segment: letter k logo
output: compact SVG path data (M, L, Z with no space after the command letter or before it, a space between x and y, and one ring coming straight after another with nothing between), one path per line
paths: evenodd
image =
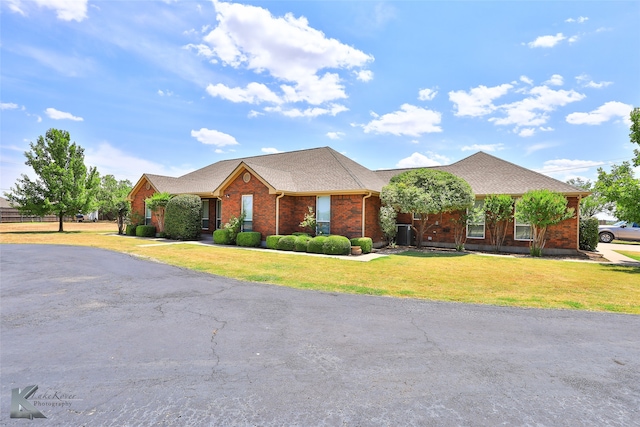
M37 418L46 418L40 411L27 400L31 396L37 391L38 387L37 385L26 386L22 391L18 388L12 389L12 395L10 413L10 418L26 418L30 419Z

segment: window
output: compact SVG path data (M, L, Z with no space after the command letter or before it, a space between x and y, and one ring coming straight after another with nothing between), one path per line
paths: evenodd
M222 209L222 200L218 199L217 198L216 205L215 213L216 215L216 229L220 229L222 225L222 215L221 217Z
M201 210L202 214L202 229L207 230L209 229L209 200L207 199L202 199L202 206Z
M330 234L331 203L331 196L318 196L316 202L316 234L320 235L321 234L327 235Z
M144 224L147 225L151 225L151 223L152 213L150 208L145 202L145 220Z
M467 225L467 238L484 239L485 237L485 216L483 208L484 206L484 200L476 200L474 204L473 212L468 212L470 216Z
M515 236L515 240L532 240L532 232L530 224L525 223L520 221L515 217L514 224L515 229L514 232Z
M242 212L245 216L242 226L242 231L252 231L253 213L253 195L242 195Z

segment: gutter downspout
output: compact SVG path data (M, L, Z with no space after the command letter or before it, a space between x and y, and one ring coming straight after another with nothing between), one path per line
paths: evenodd
M580 203L582 198L582 194L577 197L578 201L577 206L577 219L576 224L577 230L577 234L576 250L580 250L580 214L581 216L580 207Z
M366 217L365 215L366 199L371 197L373 192L369 192L367 196L363 196L362 203L362 237L366 237L365 234L365 225Z
M284 197L285 193L283 192L278 196L276 198L276 211L275 216L276 214L275 223L275 234L278 235L279 233L279 202L282 197Z

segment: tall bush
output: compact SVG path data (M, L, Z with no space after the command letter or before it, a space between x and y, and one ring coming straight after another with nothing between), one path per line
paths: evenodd
M599 238L598 229L599 221L594 217L589 218L580 218L579 227L579 248L582 250L591 251L595 251L598 243Z
M350 239L351 245L354 246L359 246L361 249L363 254L367 254L371 252L373 245L372 239L368 237L359 237L361 238L356 238Z
M165 211L165 232L168 237L175 240L199 240L201 233L201 198L195 195L184 194L173 197L167 204Z
M242 225L244 221L245 217L244 211L239 217L231 216L229 222L224 224L223 228L227 230L231 244L235 244L238 233L240 233L242 229Z
M513 221L513 211L514 201L509 195L503 194L489 194L484 200L484 210L485 220L489 233L491 243L499 253L502 247L509 227L509 223Z
M236 237L236 245L243 247L259 247L261 243L261 232L239 232Z
M151 211L155 213L157 219L158 227L158 232L163 234L164 230L165 209L168 203L171 199L172 195L166 192L161 193L155 193L151 196L145 200L145 204Z
M328 236L323 245L323 253L329 255L346 255L350 254L351 250L351 242L347 237L334 235L334 236Z
M397 212L393 207L389 206L382 206L379 211L379 224L384 235L388 245L394 246L397 233L396 222L397 216Z
M326 236L316 236L309 241L307 247L307 252L309 253L313 253L322 254L323 252L323 247L324 243L328 237Z

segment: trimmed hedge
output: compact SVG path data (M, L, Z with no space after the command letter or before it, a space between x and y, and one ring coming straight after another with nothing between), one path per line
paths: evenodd
M363 237L359 238L354 238L350 240L352 246L360 246L361 249L363 254L367 254L371 252L373 245L372 239L368 237Z
M156 230L155 226L151 225L138 225L135 229L135 235L138 237L155 237L156 231Z
M282 235L268 235L266 239L266 247L269 249L277 249L277 245L279 241L282 237L285 237Z
M310 235L305 234L301 234L301 235L296 236L294 247L294 251L299 252L306 252L307 250L308 243L311 239Z
M281 238L278 242L276 247L278 250L289 251L293 251L295 244L296 236L291 235L289 236L285 236Z
M308 234L310 233L302 232L294 232L291 234L297 237L298 236L307 236L312 237Z
M228 229L218 229L213 232L213 242L216 244L228 245L232 244L231 236Z
M329 255L349 255L351 251L351 244L350 240L346 237L342 236L329 236L325 241L323 245L323 253Z
M128 224L126 226L125 234L128 236L136 236L136 225Z
M202 203L199 196L187 194L183 194L174 197L168 202L165 211L165 232L169 238L176 240L199 240L202 228L201 219L201 209Z
M261 232L239 232L236 237L236 242L237 246L248 247L259 247L261 243Z
M582 250L595 251L599 240L599 231L598 227L599 223L597 218L593 217L586 219L579 219L579 248Z
M323 245L327 238L326 236L316 236L309 241L307 247L307 252L310 253L315 253L322 254L323 252Z

